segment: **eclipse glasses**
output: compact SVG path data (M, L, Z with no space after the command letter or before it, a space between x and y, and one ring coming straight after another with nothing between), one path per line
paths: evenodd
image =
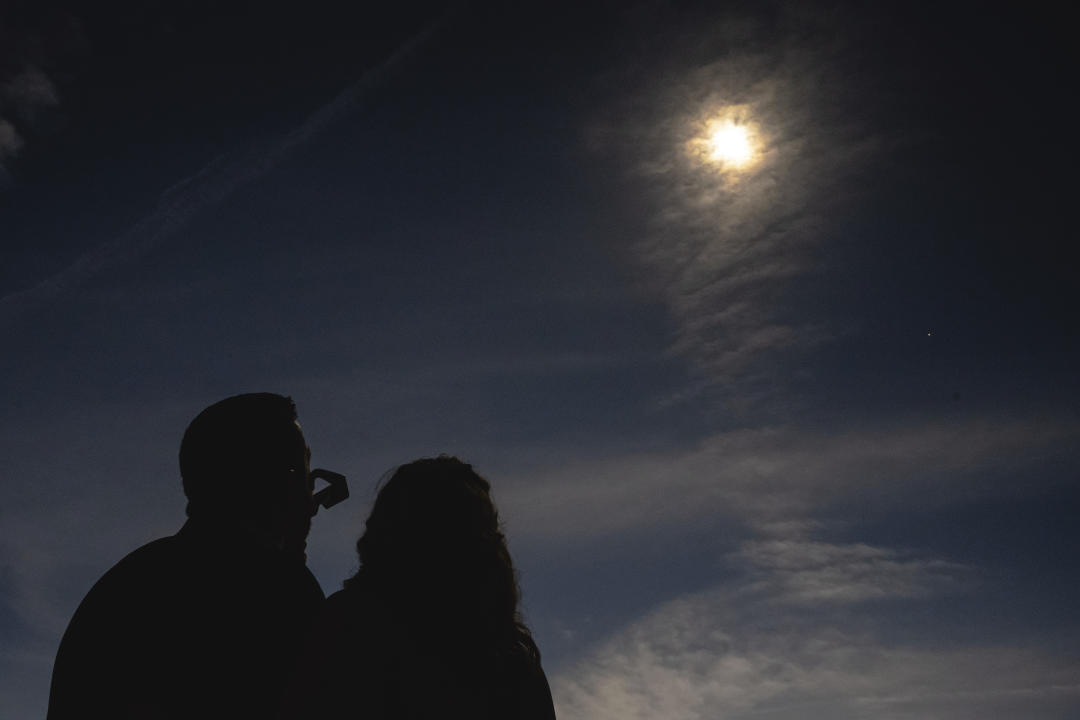
M312 517L316 514L320 506L328 509L348 498L349 492L345 475L324 469L318 468L310 471L311 480L320 479L325 480L328 485L312 495Z

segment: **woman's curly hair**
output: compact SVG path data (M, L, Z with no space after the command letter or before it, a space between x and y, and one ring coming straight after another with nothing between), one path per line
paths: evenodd
M360 567L356 574L345 582L346 590L357 590L373 598L380 608L405 626L435 642L470 648L474 652L494 656L523 651L538 663L540 654L520 614L520 588L488 482L460 459L444 456L419 460L399 467L380 490L357 545Z

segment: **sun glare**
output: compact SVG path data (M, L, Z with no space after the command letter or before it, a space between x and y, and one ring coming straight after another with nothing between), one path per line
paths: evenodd
M736 168L746 167L754 157L754 151L749 130L746 126L736 124L732 122L726 122L715 127L710 134L708 140L709 156L712 161Z
M756 174L756 170L772 155L769 146L769 134L756 120L750 106L744 105L729 105L725 107L711 107L685 126L689 133L684 148L692 167L706 172L706 177L711 176L728 189L732 189Z

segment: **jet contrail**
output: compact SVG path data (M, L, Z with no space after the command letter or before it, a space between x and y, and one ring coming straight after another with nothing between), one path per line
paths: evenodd
M103 270L138 258L177 234L202 212L224 200L240 188L270 171L295 151L359 106L364 97L383 83L396 67L430 39L452 13L446 12L422 30L409 38L386 59L366 72L355 82L344 89L332 100L309 115L304 122L266 146L249 149L237 156L220 155L193 175L173 185L162 194L155 209L127 231L79 256L68 266L28 288L0 297L0 324L16 319L20 314L41 306L66 291L76 288Z

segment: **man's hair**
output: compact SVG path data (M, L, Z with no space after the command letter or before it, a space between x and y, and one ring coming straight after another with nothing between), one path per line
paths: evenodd
M184 492L188 499L188 514L199 513L214 507L237 507L251 491L260 492L259 484L266 482L267 476L278 476L292 469L303 472L303 468L290 468L296 461L301 434L296 424L297 410L291 398L271 393L253 393L229 397L206 408L191 423L185 431L180 449L179 460Z

